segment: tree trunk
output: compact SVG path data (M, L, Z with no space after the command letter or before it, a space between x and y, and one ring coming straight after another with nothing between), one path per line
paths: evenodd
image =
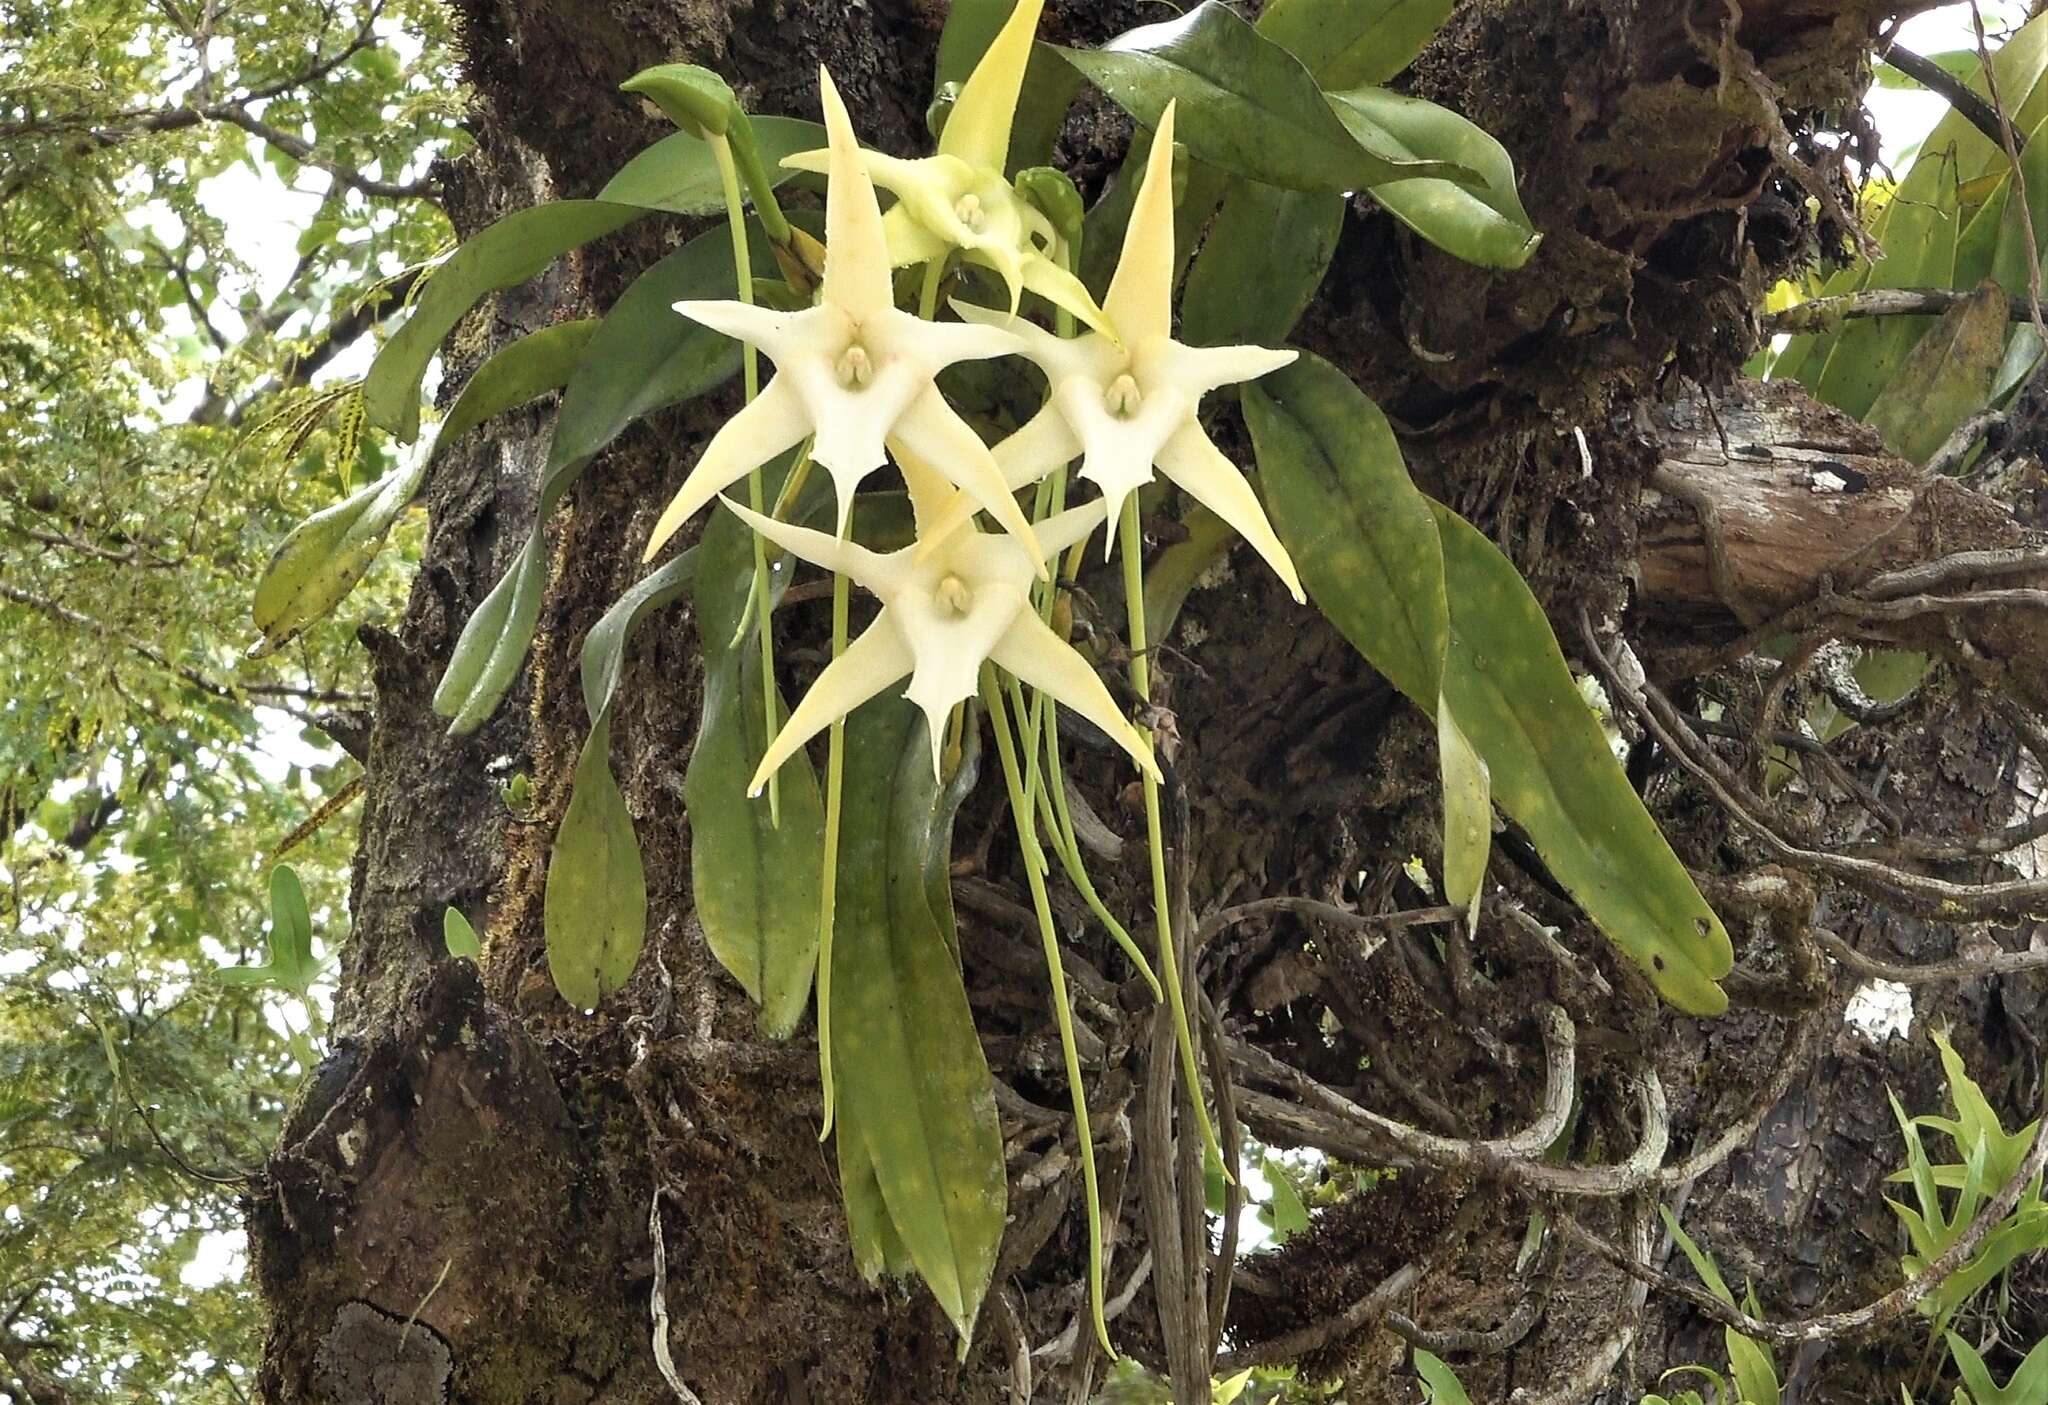
M634 579L649 525L729 403L719 399L634 430L593 466L553 524L555 574L525 679L481 732L451 741L427 703L456 636L527 530L549 415L530 411L435 467L429 541L403 625L365 632L379 696L333 1052L310 1081L249 1209L258 1278L273 1319L261 1384L269 1401L415 1405L674 1400L649 1345L659 1281L678 1378L704 1402L1018 1399L1017 1353L1059 1340L1080 1308L1084 1229L1072 1176L1017 1190L995 1296L964 1362L923 1290L873 1289L854 1270L820 1113L811 1033L768 1045L694 926L681 784L702 680L690 612L673 608L635 639L613 727L613 763L634 814L651 884L648 947L631 985L589 1018L556 999L543 962L540 893L586 718L575 674L583 634ZM1770 278L1844 234L1845 184L1810 137L1855 112L1883 0L1517 1L1466 4L1400 85L1468 114L1509 146L1544 246L1513 276L1458 265L1355 199L1327 287L1296 336L1355 375L1397 422L1417 480L1489 531L1527 572L1576 658L1581 608L1604 637L1627 623L1653 679L1668 647L1715 645L1816 592L1956 548L1893 530L1927 501L1902 487L1868 526L1898 550L1817 539L1792 454L1703 461L1701 416L1663 403L1690 385L1715 398L1757 340L1751 309ZM1619 995L1604 1001L1505 929L1441 964L1427 938L1396 937L1377 958L1289 917L1241 925L1203 950L1198 974L1227 1038L1279 1053L1362 1102L1466 1136L1519 1127L1542 1095L1537 1006L1559 1001L1577 1023L1586 1156L1635 1144L1627 1071L1647 1056L1669 1092L1674 1157L1748 1106L1788 1037L1815 1055L1746 1149L1690 1191L1732 1275L1749 1270L1775 1309L1862 1299L1892 1283L1896 1257L1877 1185L1897 1156L1879 1085L1935 1102L1926 1049L1860 1044L1838 1027L1846 980L1810 1014L1745 1007L1714 1023L1672 1016L1527 866L1497 857L1493 870ZM1193 593L1160 664L1182 742L1176 856L1196 914L1268 894L1417 907L1400 863L1436 845L1435 733L1329 627L1249 568ZM920 151L943 1L451 0L464 25L477 149L443 175L462 231L544 198L586 196L665 128L616 88L643 65L688 59L724 72L752 110L817 116L816 66L828 63L870 145ZM1236 1276L1225 1349L1269 1341L1349 1307L1405 1262L1424 1266L1401 1310L1419 1323L1488 1329L1524 1288L1511 1264L1534 1202L1482 1176L1422 1169L1348 1202ZM964 962L1000 1078L1014 1178L1068 1130L1058 1067L1035 949L1013 921L1021 875L986 838L998 808L986 783L960 823ZM1115 1326L1122 1348L1164 1369L1158 1299L1199 1293L1209 1256L1191 1227L1163 1242L1142 1210L1153 1015L1140 1007L1100 1033L1092 1076L1116 1238L1110 1285L1142 1284ZM1477 1401L1583 1377L1587 1399L1632 1289L1615 1272L1575 1255L1534 1331L1466 1377ZM511 336L606 307L676 234L649 221L485 305L447 349L450 385ZM1966 692L1945 694L1912 720L1926 791L1896 801L1982 826L2010 815L2010 738ZM1708 876L1749 866L1747 841L1683 773L1666 769L1648 791L1682 858ZM1312 1370L1351 1371L1352 1401L1411 1398L1381 1374L1400 1359L1375 1310L1295 1354ZM1091 197L1114 174L1129 124L1086 93L1068 121L1062 153ZM1943 950L1926 925L1839 895L1829 924L1894 958ZM1718 1337L1681 1309L1654 1308L1638 1334L1637 1375L1713 1354ZM1046 37L1094 43L1161 13L1128 0L1052 0ZM1813 1401L1882 1381L1896 1338L1802 1364ZM1060 1399L1095 1372L1087 1333L1034 1357L1033 1398ZM1981 989L1941 1002L1971 1044L2010 1049L2010 1018ZM1691 504L1721 494L1739 602L1720 590ZM1086 801L1111 829L1140 840L1107 758L1080 765ZM443 956L441 914L450 902L486 914L482 970ZM1145 911L1143 843L1130 842L1104 884L1113 908ZM1995 503L1968 528L1988 548L2023 540ZM1274 1143L1313 1139L1286 1117L1244 1113ZM1631 1209L1593 1205L1587 1218L1618 1240ZM514 811L499 786L513 772L532 778L531 803ZM1849 811L1834 795L1817 801L1816 834ZM1979 640L1992 657L2025 657L2024 640ZM1851 452L1900 471L1852 434Z

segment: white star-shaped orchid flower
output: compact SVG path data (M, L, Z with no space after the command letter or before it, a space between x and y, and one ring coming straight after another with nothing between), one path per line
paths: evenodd
M727 499L727 504L759 533L795 555L848 576L879 598L883 606L873 623L822 671L768 748L748 788L757 795L770 775L813 736L899 679L911 678L904 694L925 713L936 774L944 724L953 707L975 693L982 662L992 662L1077 712L1123 747L1148 774L1160 774L1143 737L1123 714L1091 666L1040 619L1027 594L1041 564L1015 535L983 533L956 501L961 493L899 445L898 454L917 518L917 542L895 552L877 553L845 539L755 514ZM1037 525L1038 549L1048 558L1086 538L1103 519L1099 502L1053 516Z
M925 263L958 248L970 259L994 269L1004 280L1014 313L1023 288L1032 290L1102 333L1116 330L1081 282L1050 255L1059 242L1051 222L1004 178L1011 129L1044 0L1021 0L960 90L941 134L936 155L910 160L868 150L862 153L872 180L899 198L883 221L893 264ZM785 157L784 167L814 172L825 170L829 152L811 151Z
M833 477L843 533L856 487L886 460L885 439L892 436L931 461L947 465L954 480L1029 548L1033 533L983 442L946 402L934 384L935 374L952 363L1018 352L1016 335L994 326L926 321L896 308L879 206L859 153L850 119L828 72L819 75L832 161L827 200L827 250L819 303L806 311L778 312L734 301L686 301L675 304L677 312L759 348L774 362L778 372L761 394L720 429L655 526L646 554L650 558L679 527L726 487L807 437L814 436L812 456Z
M1021 320L1011 325L1026 344L1025 353L1046 373L1051 392L1046 406L993 451L1012 489L1034 481L1077 456L1083 457L1082 477L1100 486L1113 524L1129 494L1152 479L1154 467L1236 530L1267 560L1299 602L1306 600L1296 572L1245 477L1213 443L1196 418L1201 397L1220 386L1255 379L1294 361L1297 352L1256 347L1190 347L1173 339L1171 321L1174 248L1171 178L1174 107L1169 103L1153 141L1145 176L1130 217L1120 262L1105 303L1122 343L1092 331L1068 340ZM992 326L1005 320L992 311L955 302L961 317Z

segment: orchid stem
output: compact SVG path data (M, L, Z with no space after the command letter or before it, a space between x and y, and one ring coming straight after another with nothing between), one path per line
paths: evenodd
M1166 874L1159 786L1149 771L1142 774L1160 966L1175 1023L1182 1070L1206 1153L1224 1165L1219 1144L1204 1101L1197 1062L1189 1027L1173 930L1171 896ZM1143 595L1143 576L1138 497L1134 492L1124 500L1119 526L1119 549L1123 570L1132 661L1129 674L1139 697L1149 703L1151 697L1147 631ZM1145 728L1147 752L1154 750L1150 727Z
M1066 872L1090 910L1126 954L1151 991L1154 1001L1165 999L1161 984L1145 954L1120 921L1112 914L1097 891L1081 857L1066 796L1059 749L1057 711L1055 707L1047 713L1044 746L1048 768L1046 790L1052 810L1052 842Z
M928 261L924 266L919 302L919 316L925 321L935 320L939 293L946 267L946 258L942 255Z
M1088 1224L1088 1262L1090 1311L1097 1338L1112 1360L1118 1355L1109 1338L1103 1310L1104 1295L1101 1211L1093 1147L1093 1134L1056 930L1042 873L1044 859L1037 842L1033 815L1026 797L1003 692L992 668L984 665L982 681L1038 923L1049 974L1082 1167Z
M765 538L752 532L753 579L750 591L757 619L764 718L763 747L778 731L779 713L774 667L774 650ZM744 199L730 141L722 134L710 136L710 146L721 177L733 250L733 258L739 301L751 307L754 303L751 251L745 225ZM759 358L754 344L743 343L744 400L751 405L760 391ZM762 470L757 466L748 475L749 507L758 514L763 508ZM770 775L767 790L771 826L780 828L779 777Z
M844 717L835 718L829 729L824 815L817 977L818 1032L823 1111L820 1141L832 1131L835 1106L835 1088L832 1065L830 1003L844 763ZM839 659L847 649L850 578L835 572L832 615L833 660ZM850 508L843 537L851 538L852 513Z

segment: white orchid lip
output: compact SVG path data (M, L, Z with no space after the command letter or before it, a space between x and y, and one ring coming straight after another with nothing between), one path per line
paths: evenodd
M1045 372L1052 391L1045 407L993 450L1009 488L1020 489L1080 456L1082 477L1100 487L1113 522L1130 494L1152 480L1155 469L1229 524L1269 563L1299 602L1307 601L1297 573L1245 477L1214 444L1196 417L1201 398L1224 385L1253 380L1294 361L1297 352L1256 347L1191 347L1172 337L1171 298L1175 268L1171 168L1175 107L1169 103L1154 136L1147 168L1130 217L1118 268L1103 304L1122 340L1093 331L1074 338L1059 338L1030 323L956 301L953 306L963 319L989 328L1008 327L1024 342L1023 352Z
M901 444L892 444L908 487L917 521L916 543L895 552L877 553L845 539L763 517L726 500L753 529L797 556L847 576L880 599L883 607L872 624L822 672L770 744L749 786L757 794L777 768L818 732L898 680L910 678L904 692L926 715L935 774L945 721L953 707L976 692L981 665L988 660L1072 709L1120 744L1149 775L1159 774L1144 736L1126 718L1090 664L1043 622L1029 601L1029 585L1047 558L1086 538L1104 520L1102 502L1070 510L1039 523L1037 556L1013 535L984 533L974 525L968 497Z
M896 308L886 239L875 191L857 147L850 118L828 74L821 69L820 86L830 143L826 258L819 303L809 309L784 313L735 301L684 301L674 305L681 314L761 349L778 371L759 396L721 427L657 522L645 553L650 559L681 525L744 475L810 437L812 457L833 477L842 531L860 481L886 462L885 440L893 435L934 464L1031 550L1032 530L983 441L945 401L935 385L935 375L951 364L1019 351L1015 336L1001 328L925 320Z

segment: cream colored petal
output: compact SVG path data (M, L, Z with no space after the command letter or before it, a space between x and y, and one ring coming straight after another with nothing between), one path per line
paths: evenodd
M820 86L831 156L827 202L827 255L822 298L858 319L894 304L888 253L878 201L850 119L828 71L820 67Z
M1028 550L1036 551L1035 536L985 444L932 387L927 389L900 420L895 431L905 446L961 487L1007 531L1013 534Z
M1129 219L1119 265L1103 305L1119 337L1129 346L1152 336L1170 334L1172 285L1175 265L1172 159L1175 104L1170 101L1155 132L1148 159L1146 172Z
M1191 421L1161 449L1156 463L1163 474L1236 530L1270 564L1299 603L1307 602L1292 560L1276 536L1254 492L1242 472L1221 453L1197 423Z
M1025 258L1022 268L1023 285L1096 331L1113 338L1118 334L1110 317L1096 302L1079 279L1043 254Z
M1024 354L1028 343L1006 325L959 322L927 321L907 313L894 310L870 318L864 332L870 346L887 354L916 360L932 374L957 362Z
M802 440L812 429L807 412L788 375L778 373L755 400L741 409L720 429L656 523L642 560L651 560L668 538L726 487Z
M727 498L721 500L753 530L790 553L832 571L847 575L866 588L882 593L881 587L895 583L901 573L891 570L887 558L842 538L785 522L757 513Z
M748 787L749 795L759 795L771 774L811 738L911 671L912 654L888 619L879 618L834 660L819 675L770 744Z
M1014 318L1020 303L1023 287L1023 256L1017 249L1011 246L976 239L971 242L963 241L965 256L971 260L994 270L1003 281L1010 300L1009 317Z
M897 439L892 438L887 445L904 478L913 511L915 535L920 544L937 544L974 514L975 508L971 497Z
M1044 0L1020 0L960 90L940 138L939 151L998 173L1005 171L1012 125Z
M1071 508L1035 524L1035 530L1040 548L1049 561L1087 538L1106 518L1106 502L1099 500L1079 507Z
M899 201L884 214L883 223L890 259L894 267L925 263L950 254L952 246L913 217L907 205Z
M831 323L840 319L820 315L821 308L786 313L730 300L684 300L671 305L677 313L726 336L757 347L778 365L831 338L835 330Z
M780 164L783 168L815 174L826 174L830 169L830 148L817 148L788 155L781 159Z
M1019 428L994 446L991 452L1010 489L1014 492L1035 483L1080 454L1082 446L1057 406L1049 402Z
M1019 613L990 653L990 659L1022 681L1056 699L1106 733L1132 756L1140 768L1157 779L1161 774L1143 737L1123 714L1097 674L1072 647L1057 637L1034 613L1028 610Z
M1192 405L1218 387L1255 380L1292 363L1300 354L1292 349L1273 349L1257 346L1192 347L1169 341L1159 348L1152 373L1182 392Z

